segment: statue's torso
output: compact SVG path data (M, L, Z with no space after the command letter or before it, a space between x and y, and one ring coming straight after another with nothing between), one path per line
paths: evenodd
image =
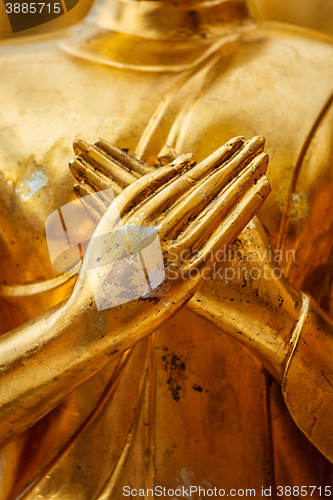
M144 487L143 477L152 477L151 470L156 468L155 483L170 487L190 481L195 485L211 484L225 488L258 487L270 484L272 472L270 458L265 375L257 361L242 347L190 311L184 309L155 336L155 348L151 338L140 343L123 363L120 376L97 414L87 420L118 362L81 386L37 426L9 444L4 450L5 457L14 456L3 490L19 492L46 466L41 481L27 498L35 498L39 492L50 498L56 488L61 488L61 498L95 498L109 477L110 498L121 498L121 485L129 483ZM269 172L273 192L259 214L273 244L277 245L292 180L296 197L291 196L290 216L284 230L287 235L284 246L298 250L295 268L303 271L303 278L291 275L297 286L327 262L328 250L322 246L315 256L303 248L302 237L308 248L328 237L331 220L325 213L329 206L328 179L328 117L322 113L331 91L327 76L330 53L326 43L299 37L291 31L284 33L256 30L230 48L207 76L195 81L188 78L162 116L146 154L151 161L167 140L170 127L185 103L184 118L174 144L179 153L190 149L199 161L233 136L265 135L271 160ZM73 199L73 181L67 163L73 156L71 144L78 137L90 142L101 136L116 145L134 150L150 120L163 98L185 73L151 73L117 69L74 58L59 48L57 38L43 43L37 41L1 48L4 59L1 93L4 105L0 136L2 233L0 247L4 258L1 270L3 284L13 285L45 280L56 276L48 257L43 224L50 213ZM68 286L36 296L3 299L5 329L11 328L43 311L66 296ZM295 177L299 157L306 166L308 147L302 159L302 149L312 131L312 147L320 153L318 163L311 161L311 174L302 167ZM149 349L154 349L155 388L153 392L149 368ZM86 420L86 425L65 452L64 446ZM22 469L17 460L17 456L34 456ZM57 458L51 472L47 466L52 456ZM154 447L155 465L146 451ZM314 282L310 278L308 287L310 292ZM186 125L186 112L192 113ZM319 116L318 128L312 128Z

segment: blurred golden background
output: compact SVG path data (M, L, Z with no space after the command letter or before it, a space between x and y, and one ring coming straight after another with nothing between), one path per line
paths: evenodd
M258 17L262 19L288 23L301 26L323 32L333 35L333 2L330 0L293 0L288 2L279 0L251 0Z

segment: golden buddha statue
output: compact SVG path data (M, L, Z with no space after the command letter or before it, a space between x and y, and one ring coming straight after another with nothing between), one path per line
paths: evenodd
M257 26L249 15L246 0L211 2L145 2L109 0L96 4L87 21L65 31L1 45L1 224L1 302L0 377L1 499L113 500L136 494L157 487L188 490L182 495L199 499L199 488L217 488L238 499L247 488L255 491L255 498L275 498L328 496L331 479L332 441L332 335L329 311L332 198L331 189L332 119L331 48L328 37L287 26ZM70 168L80 183L75 189L79 197L112 186L121 215L132 219L142 205L147 224L161 224L161 242L165 252L186 234L188 247L215 250L235 240L226 258L209 262L209 279L197 278L169 284L170 299L141 299L98 312L84 274L60 273L52 268L45 235L45 221L56 209L76 199L68 163L73 160L72 143L77 157ZM229 162L234 166L233 175L215 184L209 181ZM267 174L272 190L256 217L252 218L269 192L264 176L267 162L260 133L267 139L265 149L270 159ZM206 186L204 205L191 195L198 184ZM219 219L213 195L226 192ZM95 218L86 211L85 224L93 228ZM178 229L173 238L163 230L170 225ZM239 173L250 176L239 190ZM103 217L96 231L109 230Z

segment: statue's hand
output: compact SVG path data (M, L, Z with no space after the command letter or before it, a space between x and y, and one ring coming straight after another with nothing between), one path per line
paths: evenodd
M160 283L140 294L140 282L134 283L134 274L127 274L124 265L112 269L110 283L103 282L101 288L110 286L112 296L100 296L100 311L113 307L112 318L121 317L126 310L126 329L148 333L155 329L182 305L191 298L202 282L214 265L216 252L233 241L261 206L270 189L265 174L269 157L262 151L264 142L262 138L256 138L246 143L243 138L235 138L202 162L196 165L191 154L187 153L178 158L172 163L159 169L153 169L105 143L98 142L93 148L79 143L81 153L71 165L71 170L82 182L76 190L80 194L94 196L95 191L112 187L115 191L115 179L119 195L106 211L100 198L96 197L96 206L100 205L100 214L104 212L83 259L88 273L81 273L68 303L69 307L84 296L85 304L93 302L87 295L89 270L101 269L90 281L91 289L105 278L104 267L118 263L125 256L145 250L139 234L144 226L157 231L163 256L165 275ZM121 293L121 297L127 305L123 307L115 296L115 281ZM125 231L130 249L115 235ZM133 288L137 287L137 298L132 299ZM149 270L145 268L151 282ZM110 175L114 180L108 182Z
M227 253L219 252L212 272L207 271L207 266L203 266L201 271L204 275L203 284L189 303L190 307L236 338L248 347L265 365L277 379L281 379L289 346L290 336L298 316L301 303L301 295L291 287L282 275L264 230L255 216L252 221L242 231ZM80 141L73 147L79 156L71 168L74 175L81 182L74 187L78 197L93 193L110 185L116 183L116 192L120 192L137 177L155 169L114 148L103 141L99 141L91 147ZM244 150L246 143L237 146ZM257 155L262 149L262 144L257 150Z
M222 330L228 333L250 349L280 383L282 380L293 330L296 326L302 302L302 296L285 278L280 267L282 259L293 258L293 254L276 251L271 247L266 232L255 216L243 230L225 254L220 255L208 280L203 284L188 305L199 314L214 322Z

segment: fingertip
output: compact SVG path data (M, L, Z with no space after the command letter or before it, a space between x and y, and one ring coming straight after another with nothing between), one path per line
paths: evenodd
M74 184L73 187L74 192L77 197L80 198L82 196L81 191L81 189L80 184Z
M249 151L252 152L258 152L263 150L265 145L265 139L263 136L259 135L258 135L254 137L249 141Z
M73 142L73 149L75 154L78 155L82 154L83 153L87 153L89 150L89 145L84 141L80 139L79 139Z
M228 141L225 145L231 148L236 150L243 145L246 141L244 136L236 136Z
M70 171L75 178L77 177L77 170L75 166L75 160L71 160L69 163L69 167Z

